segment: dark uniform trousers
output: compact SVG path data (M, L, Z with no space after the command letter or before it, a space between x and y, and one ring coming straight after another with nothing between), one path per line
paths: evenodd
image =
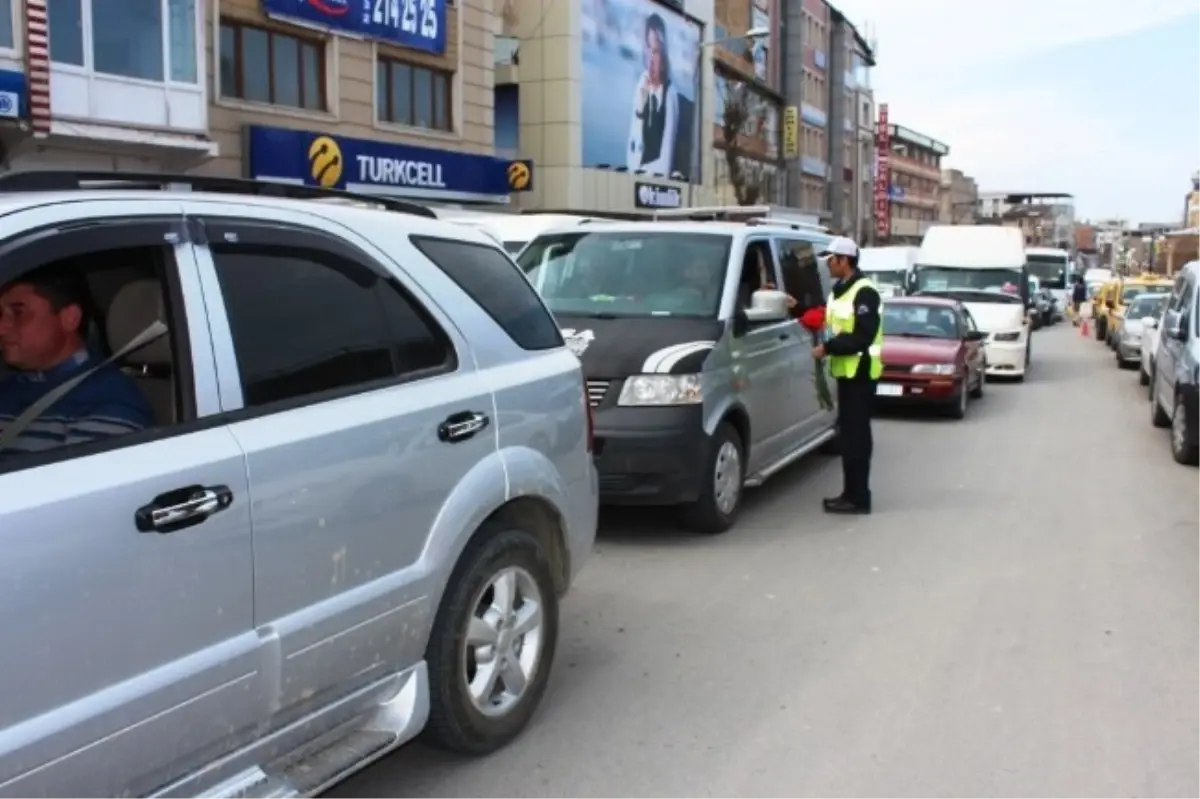
M877 381L864 377L852 379L837 379L838 420L843 469L843 498L861 507L871 507L870 477L870 468L873 449L873 440L870 420L876 389Z

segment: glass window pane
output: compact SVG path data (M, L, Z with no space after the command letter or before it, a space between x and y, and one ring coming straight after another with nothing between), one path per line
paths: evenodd
M391 76L390 87L392 102L392 116L389 121L404 124L412 124L412 95L411 90L412 68L406 64L394 63L390 65Z
M268 38L269 34L263 30L247 27L241 29L241 69L243 84L243 99L261 102L270 102L270 87Z
M300 77L298 73L299 63L299 41L293 38L274 34L272 42L273 83L274 95L273 100L275 104L300 108Z
M48 4L49 40L51 60L55 62L80 66L84 66L81 0L57 0Z
M388 70L387 63L377 59L376 66L375 86L376 120L385 121L389 119L388 98Z
M198 79L196 55L196 0L168 0L170 67L170 80L188 83L196 83Z
M92 0L93 66L96 72L157 81L164 80L163 30L162 7L161 0Z
M220 60L220 80L219 93L224 96L237 97L236 46L236 31L232 26L222 24L220 28L219 52Z
M10 48L14 46L13 11L13 7L12 0L0 0L0 47Z
M449 95L448 84L448 76L443 73L433 73L433 92L432 97L433 103L432 126L439 130L450 130L447 100Z
M318 110L324 110L322 87L324 86L325 74L321 67L320 48L324 46L308 43L302 43L301 47L303 91L303 108Z
M426 69L416 68L413 72L414 119L413 124L418 127L427 128L432 127L432 73Z

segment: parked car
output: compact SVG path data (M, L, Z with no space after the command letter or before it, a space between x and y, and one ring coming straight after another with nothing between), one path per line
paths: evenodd
M716 221L617 222L543 232L516 259L548 304L582 363L595 416L601 502L610 504L676 506L686 527L709 534L727 531L735 524L745 488L757 486L802 456L834 441L837 413L817 388L819 366L810 355L815 340L787 311L785 296L765 285L784 286L799 302L797 310L823 304L831 284L827 267L816 256L832 237L807 226Z
M1153 329L1166 306L1168 296L1164 294L1145 294L1132 299L1122 312L1122 320L1116 335L1117 341L1115 352L1115 358L1118 368L1129 368L1140 364L1143 337L1148 326Z
M528 723L547 686L559 631L558 602L590 555L596 530L598 490L591 452L590 416L581 370L543 304L504 252L483 233L437 219L422 206L337 192L236 180L109 173L11 173L0 177L0 287L45 274L78 282L93 305L98 324L85 329L106 377L142 393L155 418L151 427L88 442L48 446L51 431L69 423L23 413L0 430L0 524L5 540L5 578L0 585L0 793L10 796L311 796L418 735L459 753L488 753L512 739ZM97 374L91 366L63 383L68 398Z
M1139 383L1143 386L1150 386L1150 376L1153 372L1159 337L1165 312L1169 302L1169 297L1163 302L1158 316L1143 320L1140 347Z
M964 419L968 408L968 398L982 398L986 381L987 362L983 344L987 335L979 330L965 305L958 300L919 296L887 299L883 307L883 374L877 386L877 395L881 401L940 406L953 418Z
M1200 460L1200 426L1197 421L1200 380L1200 308L1198 304L1198 287L1200 283L1200 262L1192 261L1185 265L1176 276L1161 328L1151 379L1150 399L1151 421L1156 427L1171 427L1171 451L1176 462L1194 465Z
M1117 282L1117 286L1109 292L1108 298L1107 323L1105 333L1105 340L1109 347L1115 351L1121 335L1121 328L1126 318L1126 308L1134 298L1148 294L1169 294L1171 290L1171 281L1154 275L1141 275L1132 277L1120 278Z

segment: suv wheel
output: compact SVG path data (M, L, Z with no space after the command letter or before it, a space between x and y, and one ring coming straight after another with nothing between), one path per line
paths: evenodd
M1196 465L1200 451L1196 446L1190 443L1193 439L1194 431L1190 430L1186 410L1186 406L1182 397L1177 397L1174 404L1171 422L1171 439L1172 453L1176 462L1188 465Z
M697 532L713 534L725 532L732 526L740 509L744 477L743 445L735 428L727 422L721 422L710 441L698 499L693 503L684 507L682 513L685 526Z
M1171 420L1169 416L1164 412L1159 403L1156 374L1151 376L1150 399L1150 413L1152 426L1159 428L1165 428L1170 424Z
M536 537L520 529L485 526L456 566L437 614L426 653L430 677L430 717L422 737L437 747L469 755L487 754L509 742L526 726L545 691L556 646L559 614L558 599L546 550Z

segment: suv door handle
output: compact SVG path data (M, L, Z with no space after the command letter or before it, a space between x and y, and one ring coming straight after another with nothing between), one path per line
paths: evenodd
M173 490L160 495L150 503L135 511L135 525L140 532L170 533L199 524L211 516L229 507L233 500L233 492L226 486L204 486L196 485Z
M490 422L489 418L485 413L472 411L463 411L447 417L439 426L437 432L439 440L446 443L455 443L470 439L487 427Z

